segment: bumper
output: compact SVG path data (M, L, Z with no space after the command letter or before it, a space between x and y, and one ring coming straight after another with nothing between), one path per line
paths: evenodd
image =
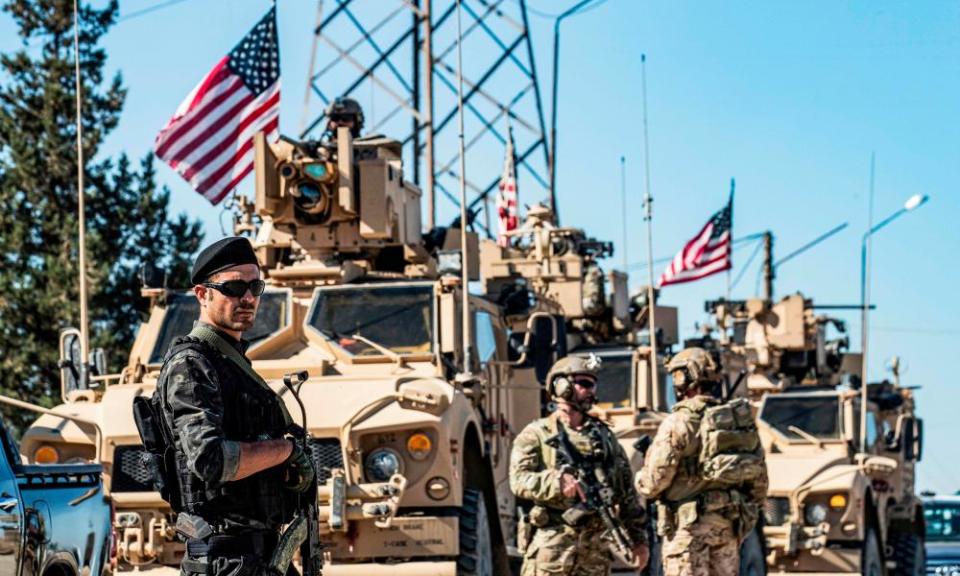
M766 543L768 573L802 572L804 576L821 576L857 573L861 573L861 546L855 546L856 542L851 541L848 546L831 545L826 538L830 528L826 523L816 527L802 526L791 522L780 526L765 526L763 530Z
M382 573L394 576L456 576L456 562L451 561L447 562L407 562L395 564L368 563L364 564L325 564L323 570L324 576L364 576L374 573Z
M359 521L354 523L349 534L332 533L323 537L328 546L326 550L332 566L338 563L351 564L366 562L388 561L392 563L415 558L447 558L456 557L459 553L458 517L446 517L415 516L417 517L394 517L388 527L380 527L373 521Z

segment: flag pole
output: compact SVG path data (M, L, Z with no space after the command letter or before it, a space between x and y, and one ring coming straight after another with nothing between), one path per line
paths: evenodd
M465 142L462 61L462 40L463 42L461 15L462 11L461 6L462 0L457 0L456 6L457 14L457 89L458 111L459 166L460 178L459 184L460 202L460 229L461 262L462 322L463 374L470 374L472 367L472 359L470 345L471 330L470 325L469 292L469 276L467 236L467 213L465 171Z
M81 359L82 363L79 368L80 376L80 386L85 388L89 381L89 342L88 301L86 271L85 229L84 158L82 144L82 86L80 73L79 32L78 0L74 0L73 4L74 12L74 42L76 101L76 135L78 186L78 222L79 234L78 240L79 264L80 334Z
M655 299L654 277L652 217L652 205L653 199L651 194L647 104L646 71L646 56L642 53L641 58L644 144L645 172L644 218L647 224L647 260L648 278L647 295L651 377L652 399L652 409L657 410L661 408L662 399L660 398L659 377L655 313L656 304Z
M733 205L735 190L735 179L731 177L729 202L730 208L730 226L729 237L731 240L728 245L728 249L731 253L730 263L729 264L726 271L726 300L730 302L731 296L731 289L732 259L733 215Z

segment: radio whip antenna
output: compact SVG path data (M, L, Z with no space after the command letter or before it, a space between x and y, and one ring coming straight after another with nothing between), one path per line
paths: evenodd
M77 153L79 232L78 246L79 260L80 334L81 357L80 376L80 386L85 388L89 383L89 333L87 283L86 276L85 226L84 159L82 140L83 136L82 127L82 87L80 71L78 0L74 0L73 4L74 12L74 47L75 69L76 113L76 141Z
M648 318L652 396L652 409L657 410L661 407L663 400L660 396L657 343L655 317L655 300L652 220L652 205L653 199L651 194L647 104L646 71L646 57L644 53L641 57L643 120L645 171L644 219L647 224L647 247L648 291L647 299L648 307Z

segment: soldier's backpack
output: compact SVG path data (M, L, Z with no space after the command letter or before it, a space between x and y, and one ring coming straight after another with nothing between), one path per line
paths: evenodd
M134 419L145 450L141 454L141 463L150 475L154 489L158 491L163 499L169 503L174 512L180 512L182 508L181 490L176 470L174 443L163 423L163 415L157 392L148 397L144 396L137 396L133 402Z
M699 432L701 447L698 459L700 472L704 481L713 488L734 488L747 485L757 480L764 472L765 465L759 437L749 403L746 399L740 398L724 404L709 407L704 412L701 420Z

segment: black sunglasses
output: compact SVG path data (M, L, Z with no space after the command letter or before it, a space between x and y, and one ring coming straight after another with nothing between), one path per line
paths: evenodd
M223 283L205 282L201 285L208 288L212 288L227 296L235 298L241 298L246 294L248 290L253 297L258 297L265 291L265 282L260 279L248 281L238 280L231 280Z
M585 376L581 377L574 377L574 383L584 388L594 388L597 383L597 379L590 377Z

